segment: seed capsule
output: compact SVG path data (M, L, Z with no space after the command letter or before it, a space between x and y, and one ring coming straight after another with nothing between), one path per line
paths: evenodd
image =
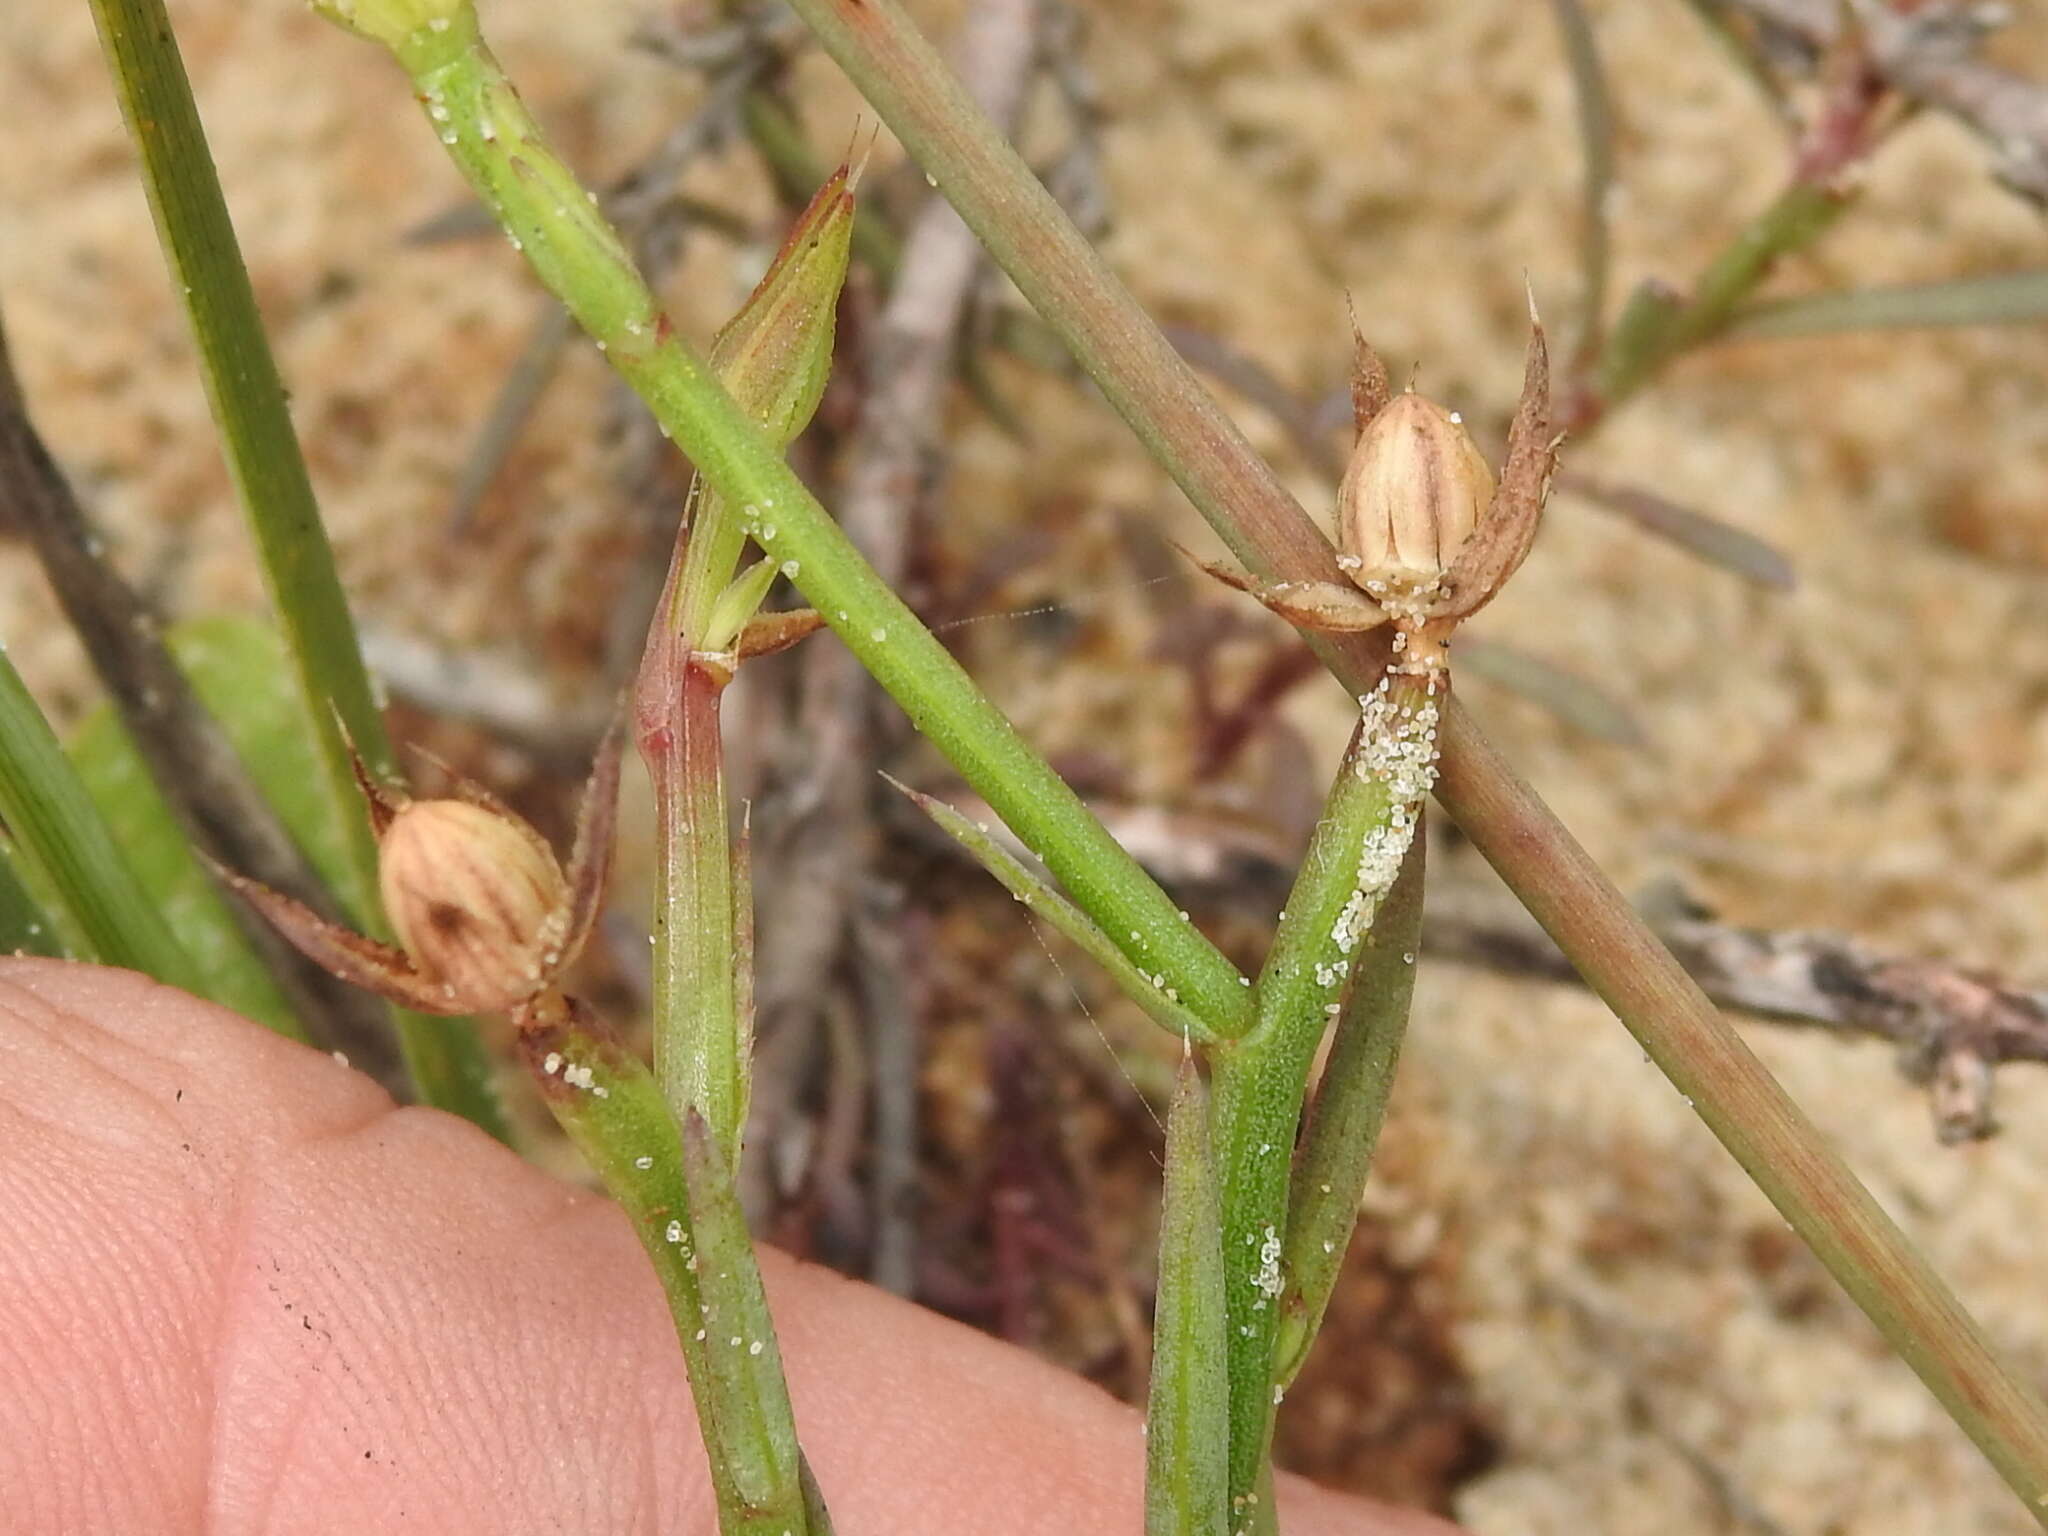
M386 910L397 936L425 984L437 987L463 1011L496 1012L533 996L558 957L547 952L563 943L562 916L568 906L568 885L559 864L535 832L508 812L458 800L425 800L404 805L385 828L380 844L380 884Z
M1339 491L1337 520L1340 549L1354 581L1391 610L1428 600L1494 498L1494 477L1462 425L1441 407L1414 392L1396 397L1371 420L1356 448Z

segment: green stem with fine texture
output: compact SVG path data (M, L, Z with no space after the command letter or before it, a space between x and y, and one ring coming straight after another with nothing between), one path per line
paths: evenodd
M1284 1284L1275 1354L1276 1384L1284 1389L1299 1371L1320 1326L1355 1227L1407 1027L1419 952L1424 885L1425 839L1418 828L1395 884L1379 907L1356 965L1293 1169L1281 1263Z
M653 1002L656 1074L679 1122L695 1111L709 1125L727 1163L737 1166L745 1120L749 1079L748 1046L739 1009L732 857L719 714L725 680L672 642L641 677L637 737L656 795L657 868L663 873L654 916Z
M1611 410L1638 390L1675 358L1719 334L1782 257L1813 244L1833 223L1847 203L1847 195L1834 184L1796 180L1711 260L1688 296L1679 302L1666 297L1654 320L1618 328L1595 373L1595 394L1601 410Z
M729 1168L740 1164L750 1069L752 954L739 940L752 921L731 846L719 711L739 637L776 576L776 566L764 559L735 580L747 533L741 511L714 490L693 486L690 509L651 628L634 690L638 741L655 792L658 846L653 987L654 1070L680 1124L701 1116ZM850 173L843 167L818 190L752 295L718 334L710 365L776 445L786 445L804 428L825 388L852 224Z
M474 16L464 12L441 31L416 33L398 50L430 118L458 164L550 289L560 296L712 487L740 510L748 531L911 718L1139 967L1168 976L1185 1000L1223 1033L1244 1026L1250 1005L1238 971L1180 915L1173 902L1101 826L1067 784L1035 753L896 594L878 577L694 350L677 336L618 239L545 139L476 32Z
M1215 1135L1221 1179L1231 1407L1230 1484L1234 1530L1255 1526L1269 1514L1256 1500L1273 1424L1276 1339L1287 1282L1283 1264L1291 1168L1309 1073L1319 1044L1343 1003L1353 964L1406 857L1431 780L1439 709L1434 678L1394 672L1364 701L1365 715L1338 774L1293 887L1256 989L1256 1022L1250 1034L1212 1049Z
M1225 1346L1226 1312L1217 1175L1210 1134L1208 1098L1192 1056L1183 1059L1168 1119L1153 1354L1146 1424L1146 1536L1225 1536L1228 1512L1229 1397Z
M702 1119L691 1117L680 1135L652 1073L581 1002L550 993L520 1019L519 1051L555 1119L629 1217L667 1297L684 1356L710 1463L721 1536L827 1536L829 1525L809 1518L815 1498L797 1446L793 1415L757 1265L729 1174Z
M379 775L391 776L390 749L263 326L163 0L92 0L92 8L122 110L138 155L158 235L190 323L208 396L237 495L261 560L265 583L287 642L307 728L318 743L330 812L348 833L352 870L344 903L367 929L380 931L376 846L362 809L342 728ZM449 1020L399 1014L402 1053L423 1101L462 1115L501 1139L507 1136L477 1033Z
M1976 1324L1596 865L1502 757L1453 695L1444 712L1439 800L1535 914L1576 967L1692 1101L1697 1111L2039 1519L2048 1525L2048 1407L2000 1361ZM790 0L816 35L1222 539L1257 573L1342 580L1327 541L992 124L970 102L895 0ZM1386 662L1383 645L1312 640L1319 655L1353 693L1371 687Z

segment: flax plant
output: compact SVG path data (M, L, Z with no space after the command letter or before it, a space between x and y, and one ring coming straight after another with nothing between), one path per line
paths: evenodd
M1404 1030L1421 900L1423 802L1434 789L1648 1050L2037 1513L2048 1506L2048 1412L1991 1354L1969 1318L1462 711L1449 685L1451 632L1509 580L1531 545L1553 468L1546 344L1537 326L1499 485L1454 417L1415 395L1396 396L1362 340L1353 367L1357 445L1338 496L1335 546L1305 516L911 27L894 0L793 0L802 15L1247 568L1210 569L1302 628L1354 697L1360 718L1257 978L1242 975L1117 844L856 551L782 458L822 391L853 223L851 172L828 177L759 290L703 356L677 331L590 196L552 149L486 46L472 0L316 0L316 7L389 50L410 78L431 129L531 266L640 395L701 476L630 705L659 802L655 1062L650 1072L560 980L592 928L608 855L618 733L600 751L566 870L526 824L471 785L447 799L414 802L387 787L377 764L341 757L367 801L362 880L376 876L397 942L344 929L244 880L237 887L296 943L336 971L417 1012L505 1011L541 1096L631 1219L668 1298L686 1360L726 1536L829 1531L823 1498L805 1464L733 1178L742 1155L750 1029L752 894L724 785L718 699L745 659L829 626L1006 823L1028 858L933 800L913 798L1030 908L1077 941L1185 1050L1169 1132L1146 1499L1148 1536L1276 1531L1270 1446L1276 1406L1312 1344L1354 1219ZM0 784L16 865L46 878L0 882L0 920L24 930L69 868L97 855L89 822L37 819L33 795L64 812L67 791L13 688L0 689ZM1757 251L1738 243L1690 302L1624 312L1602 347L1612 399L1731 322L1756 281ZM288 457L275 420L222 411L242 469ZM329 618L327 638L298 641L301 666L345 666L328 571L296 598ZM163 975L183 972L130 902L100 925ZM1835 193L1814 180L1772 247L1816 235ZM249 341L253 310L195 306L201 339ZM138 0L96 0L114 53L133 49ZM813 605L801 614L758 611L779 577ZM159 207L175 261L191 219ZM205 160L194 119L180 152ZM118 869L83 885L120 894Z
M1281 1222L1230 1217L1235 1155L1268 1159L1238 1190L1249 1212L1285 1214L1286 1172L1274 1173L1300 1117L1298 1019L1288 1018L1301 968L1272 962L1256 988L1190 929L865 566L741 408L666 321L620 245L545 143L481 42L473 9L459 0L357 1L344 18L393 49L458 164L538 272L596 339L713 489L742 509L749 536L781 564L828 623L1134 966L1211 1023L1219 1073L1241 1037L1258 1043L1228 1070L1273 1086L1243 1095L1259 1111L1217 1112L1228 1269L1251 1237L1257 1301L1287 1296L1286 1277L1266 1275L1267 1252L1287 1252ZM1491 751L1452 698L1440 711L1439 738L1447 749L1439 791L1683 1091L2023 1493L2048 1492L2048 1412L1991 1357L1973 1324L1625 906ZM1366 638L1355 583L1285 493L947 73L891 0L795 0L798 10L1155 453L1253 570L1243 582L1299 622L1339 633L1319 644L1357 695L1369 699L1387 674L1389 646ZM1264 1319L1232 1324L1268 1336L1262 1350L1238 1344L1230 1379L1232 1524L1268 1528L1264 1460L1273 1328ZM1483 591L1513 570L1496 557ZM1522 444L1522 463L1549 451L1546 442ZM1227 1289L1226 1303L1255 1310L1255 1299ZM1230 1128L1278 1128L1280 1140Z

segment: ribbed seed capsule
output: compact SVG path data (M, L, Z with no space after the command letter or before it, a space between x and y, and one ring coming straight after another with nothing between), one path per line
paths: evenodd
M1408 393L1395 398L1369 423L1355 450L1338 494L1339 546L1354 581L1391 610L1429 598L1493 499L1494 481L1490 469L1457 418L1418 394Z
M400 942L426 985L441 987L449 1002L467 1011L495 1013L533 996L557 958L546 951L561 942L561 915L567 907L567 883L558 862L534 832L505 812L458 800L413 801L398 810L381 837L380 882L385 909Z

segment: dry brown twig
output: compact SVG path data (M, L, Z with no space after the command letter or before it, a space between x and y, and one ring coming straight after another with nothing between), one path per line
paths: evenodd
M1943 959L1896 956L1854 936L1822 931L1753 929L1686 915L1654 923L1660 938L1716 1002L1769 1022L1821 1028L1841 1035L1885 1040L1899 1048L1902 1070L1927 1086L1935 1132L1944 1145L1982 1139L1996 1132L1994 1102L1995 1068L2009 1062L2048 1063L2048 994L2010 987L1994 976ZM1432 915L1423 930L1426 950L1511 972L1578 984L1578 975L1545 935L1528 921L1457 913Z
M2008 187L2038 206L2048 208L2048 87L1982 60L1976 55L1983 40L2007 19L2007 7L1959 0L1914 4L1832 0L1709 0L1719 11L1741 15L1794 39L1817 57L1829 52L1848 23L1860 27L1875 73L1905 97L1948 114L1977 134L1991 147L1995 173Z
M845 956L875 948L874 918L860 913L895 898L876 892L872 869L878 849L868 808L883 738L876 706L881 695L850 653L834 646L807 651L785 767L759 815L756 848L763 887L806 895L764 912L758 945L763 1033L805 1027ZM862 372L863 394L851 455L835 502L841 524L881 576L900 587L907 569L913 518L935 477L942 409L952 377L956 342L983 257L979 244L947 203L930 197L906 236L895 284L871 332ZM1015 119L1035 63L1039 0L983 0L968 16L961 47L960 72L979 103L1001 122ZM915 1106L878 1096L875 1105L876 1154L874 1279L892 1289L909 1290L914 1243ZM869 1045L903 1081L915 1081L914 1021L900 1009L883 1009L868 1018ZM754 1136L776 1137L773 1120L790 1111L764 1079L756 1077Z

